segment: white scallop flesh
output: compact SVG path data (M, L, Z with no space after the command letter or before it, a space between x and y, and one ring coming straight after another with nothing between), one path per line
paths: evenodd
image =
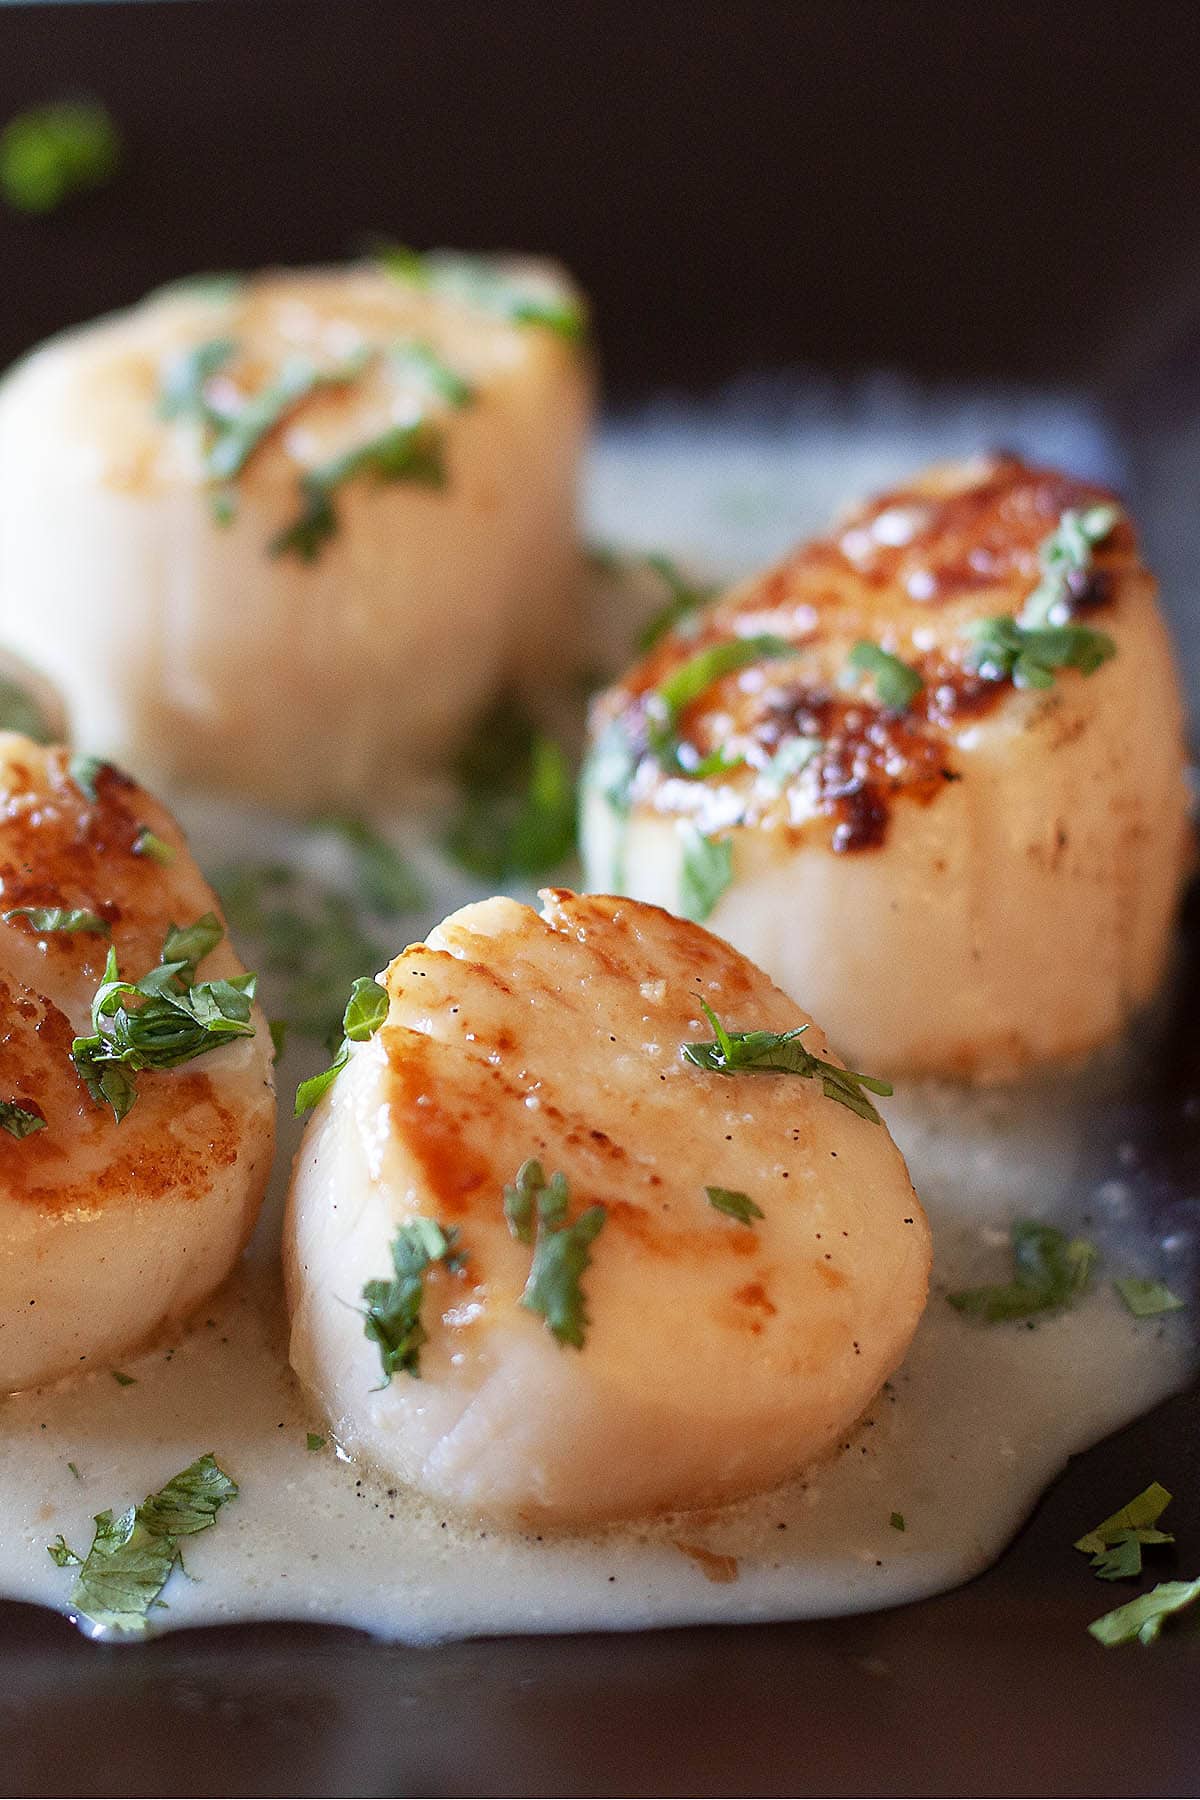
M269 273L243 282L178 287L49 342L16 367L0 390L0 636L63 689L76 742L159 781L221 788L294 811L396 797L405 772L438 762L505 681L537 691L574 632L579 560L575 511L577 466L591 409L588 356L557 333L366 267ZM325 374L367 358L355 379L330 383L297 404L264 438L227 489L210 479L208 426L193 412L167 420L159 412L164 371L198 345L223 340L234 348L204 389L205 403L234 415L299 358ZM332 492L337 526L310 561L270 546L303 512L305 475L393 429L421 420L438 436L445 473L441 485L358 472ZM546 302L575 303L564 277L548 264L497 263L496 273ZM428 375L428 351L473 391L469 404L456 404Z
M635 716L642 697L702 644L733 635L778 634L794 645L794 656L757 663L717 682L687 710L682 731L701 755L719 747L746 761L734 771L694 780L641 763L625 813L609 801L599 752L584 786L583 837L586 882L685 910L684 851L696 832L731 846L731 877L706 920L816 1014L853 1067L1002 1080L1037 1062L1078 1057L1118 1034L1161 984L1191 850L1180 693L1168 634L1126 517L1094 551L1094 568L1069 622L1108 636L1116 653L1092 674L1064 667L1045 689L977 679L964 664L973 620L1019 614L1039 580L1038 548L1068 510L1107 503L1104 492L1005 458L942 467L859 510L837 534L801 547L786 564L736 589L602 696L592 720L597 741ZM914 714L888 713L846 666L854 643L871 641L911 664L927 683ZM806 731L817 741L807 763L782 774L774 756L801 758Z
M311 1120L294 1168L285 1233L293 1366L321 1406L341 1447L459 1514L571 1525L722 1502L771 1487L829 1449L902 1360L924 1306L930 1251L928 1227L888 1128L827 1098L820 1081L782 1073L719 1074L692 1065L681 1046L713 1037L701 1000L732 1030L805 1031L804 1044L825 1056L824 1034L756 968L710 933L650 906L551 891L542 914L506 898L465 906L389 966L387 1023L350 1058ZM558 1341L541 1315L521 1305L534 1251L507 1227L503 1191L529 1157L568 1179L571 1220L596 1205L606 1212L581 1284L588 1322L582 1347ZM363 1287L391 1273L390 1244L416 1218L457 1229L461 1268L438 1263L425 1275L419 1371L382 1375L380 1347L364 1333ZM709 1204L710 1185L749 1196L762 1215L746 1224Z

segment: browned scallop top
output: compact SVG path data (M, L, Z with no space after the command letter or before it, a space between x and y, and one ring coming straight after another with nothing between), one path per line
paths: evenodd
M45 750L9 739L0 762L0 1098L44 1118L46 1128L20 1138L0 1129L0 1196L52 1215L86 1213L112 1204L135 1205L167 1196L198 1199L211 1188L214 1173L237 1160L242 1120L208 1069L191 1067L137 1075L138 1101L119 1126L109 1111L92 1100L70 1060L73 1038L88 1028L89 1000L102 979L108 946L115 948L121 973L136 980L157 963L171 922L188 923L216 905L169 813L129 778L106 764L94 777L94 802L72 776L66 750ZM84 909L108 922L108 933L43 933L27 918L2 916L22 907ZM177 852L169 868L134 849L145 827Z
M1039 550L1067 513L1114 500L1111 493L1096 485L1004 455L936 468L852 510L832 532L803 544L777 567L731 591L675 630L596 703L592 728L598 737L615 719L642 758L634 788L635 801L720 825L767 822L787 826L787 808L754 788L779 748L800 737L818 741L802 776L816 813L830 822L830 847L839 852L881 844L897 796L928 803L963 773L954 745L956 730L1012 694L1011 680L985 679L968 667L969 626L982 618L1017 615L1042 576ZM701 758L721 749L742 766L698 781L661 767L646 753L653 694L688 659L713 644L766 633L795 645L795 657L775 657L719 678L685 709L677 724L679 738ZM1124 513L1065 595L1071 621L1105 630L1132 575L1145 579L1132 527ZM863 639L907 663L921 678L921 691L907 711L882 706L872 685L847 669L851 647Z

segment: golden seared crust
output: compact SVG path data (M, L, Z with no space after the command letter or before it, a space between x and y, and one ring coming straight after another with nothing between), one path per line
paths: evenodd
M188 855L182 833L163 807L121 771L104 764L93 774L94 802L71 774L70 752L0 735L0 1097L44 1118L46 1128L19 1139L0 1129L0 1197L47 1216L94 1215L113 1205L135 1208L161 1199L202 1200L220 1171L236 1164L249 1113L262 1111L257 1090L248 1107L238 1087L206 1067L139 1073L137 1105L121 1124L91 1098L71 1062L72 1041L88 1028L90 998L101 981L110 944L122 974L136 980L158 962L169 925L191 922L218 903ZM4 916L25 907L84 909L106 921L107 932L40 932L29 918ZM177 852L168 867L134 848L145 828ZM222 945L203 966L205 975L236 973L229 947Z
M502 1190L528 1156L570 1173L572 1216L597 1203L607 1209L606 1246L623 1239L630 1253L665 1265L728 1266L728 1277L714 1310L714 1323L758 1336L776 1315L773 1287L780 1275L754 1232L732 1230L705 1202L702 1182L682 1207L671 1158L644 1153L677 1131L682 1088L693 1089L696 1130L713 1132L712 1101L736 1100L772 1115L797 1193L815 1153L811 1095L800 1098L790 1080L763 1079L739 1095L682 1058L683 1043L712 1036L699 1008L700 995L734 1028L791 1029L805 1018L762 972L722 941L664 910L615 898L551 890L543 917L514 902L488 902L511 913L498 955L494 934L473 931L470 908L438 930L439 944L410 946L391 965L386 980L394 1007L379 1037L386 1057L388 1129L403 1141L432 1215L459 1228L472 1253L459 1274L436 1273L441 1305L452 1307L465 1289L478 1296L514 1259L501 1214ZM826 1288L842 1285L836 1247L813 1242L808 1274ZM711 1148L714 1168L737 1133L722 1124ZM815 1054L830 1055L815 1025L804 1039Z
M788 831L800 824L788 804L787 785L759 779L781 747L800 737L821 743L804 772L806 831L815 812L836 851L862 850L881 844L897 797L928 804L963 773L955 741L978 718L1013 696L1011 682L983 679L966 666L967 626L984 617L1017 614L1040 578L1038 550L1067 511L1113 500L1106 489L1005 456L940 467L851 511L833 532L803 545L775 569L733 590L663 642L595 703L594 734L619 721L640 760L632 794L637 805L695 817L704 829L760 823ZM647 754L647 698L689 658L712 644L767 633L795 645L795 657L772 658L718 679L681 713L678 734L702 758L718 750L741 760L739 769L694 781L660 768ZM1072 619L1108 631L1129 594L1153 594L1129 521L1123 515L1093 556L1093 567L1069 594ZM877 644L915 669L924 684L910 710L898 715L844 680L848 655L859 639Z

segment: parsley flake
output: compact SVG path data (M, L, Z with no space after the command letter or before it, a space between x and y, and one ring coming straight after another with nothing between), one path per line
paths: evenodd
M102 760L93 756L79 755L71 758L67 768L71 780L88 801L94 804L98 801L97 781L101 773L109 766Z
M387 990L371 977L358 977L354 982L345 1009L342 1022L343 1036L341 1044L330 1066L319 1074L301 1083L295 1097L294 1116L299 1117L312 1108L330 1087L349 1060L350 1043L367 1041L374 1036L387 1017L389 1002Z
M327 1440L324 1436L310 1431L306 1435L306 1447L309 1452L318 1452L324 1448Z
M211 407L206 395L207 386L237 352L237 342L226 336L217 336L173 354L165 360L159 373L158 412L163 420L196 419L215 428L222 423L224 415Z
M444 839L444 848L457 864L476 876L497 881L516 876L538 876L552 871L570 856L575 848L577 802L571 766L561 746L540 731L514 698L504 695L485 713L455 762L460 795L458 808Z
M40 1114L22 1106L13 1101L0 1101L0 1128L16 1139L22 1139L46 1128L46 1121Z
M668 771L697 779L738 766L721 748L708 757L698 759L685 757L677 729L685 710L721 678L757 663L795 655L794 645L774 634L760 634L716 643L701 650L676 667L659 686L646 696L647 746L650 754Z
M1193 1581L1171 1581L1160 1583L1154 1588L1095 1620L1088 1627L1089 1633L1107 1648L1136 1640L1147 1646L1156 1640L1166 1619L1200 1599L1200 1579Z
M1011 1237L1014 1278L1010 1283L983 1286L946 1295L951 1305L961 1312L993 1322L1025 1318L1033 1314L1064 1309L1088 1289L1098 1253L1094 1245L1082 1238L1068 1240L1059 1229L1035 1220L1018 1220L1012 1226Z
M881 1123L880 1116L863 1090L885 1098L894 1092L889 1083L846 1069L818 1057L805 1049L799 1040L808 1029L806 1024L782 1034L768 1031L729 1032L705 1001L700 1004L713 1029L715 1040L686 1042L681 1048L686 1059L707 1072L730 1076L745 1073L785 1073L822 1081L824 1095L873 1123Z
M83 908L42 907L28 906L9 910L2 915L5 922L21 918L27 918L37 934L84 934L107 935L111 929L109 922L94 912Z
M891 1528L901 1532L906 1531L906 1522L903 1514L894 1510L890 1516L889 1524Z
M733 844L730 838L715 838L703 834L691 820L680 820L677 826L681 847L680 874L680 912L684 918L701 923L708 919L733 879Z
M151 831L148 827L143 826L139 829L132 846L132 851L135 855L147 857L162 866L169 866L176 860L176 848Z
M111 1370L112 1377L119 1387L126 1387L137 1384L137 1379L121 1371Z
M404 374L414 378L434 397L458 410L472 405L477 397L477 389L453 369L425 342L413 341L397 345L390 354L392 363Z
M484 258L447 251L421 253L402 245L383 245L377 252L382 268L397 279L456 300L514 324L545 328L573 345L584 341L587 335L587 313L581 301L562 291L522 281L519 271L507 271Z
M364 1285L361 1296L366 1303L363 1334L378 1346L386 1386L398 1370L419 1378L419 1352L428 1335L420 1321L425 1272L440 1260L452 1269L461 1266L462 1253L456 1249L458 1233L454 1228L447 1230L431 1219L419 1216L399 1228L391 1246L394 1274L391 1280L371 1280Z
M314 562L339 527L333 497L341 486L359 476L371 475L378 485L403 481L434 488L443 488L446 479L440 432L429 420L419 419L411 423L392 426L365 442L340 453L308 470L301 479L302 508L298 516L273 539L269 548L272 555L294 554L303 561Z
M590 1248L606 1222L607 1212L603 1205L589 1207L571 1224L566 1219L569 1194L566 1177L560 1174L535 1187L531 1176L526 1183L536 1194L536 1221L531 1269L519 1304L542 1317L559 1343L582 1349L589 1323L581 1281L591 1261ZM505 1208L511 1230L524 1241L522 1234L528 1221L517 1210L515 1226L506 1191ZM520 1173L531 1170L527 1162Z
M86 1557L81 1559L60 1536L46 1548L58 1567L77 1566L80 1570L68 1600L74 1612L104 1630L142 1633L147 1627L151 1610L181 1558L179 1540L213 1526L220 1508L237 1495L238 1488L210 1454L205 1454L156 1492L115 1519L110 1509L95 1515L95 1537Z
M762 1219L765 1215L753 1200L744 1192L706 1185L705 1191L710 1205L716 1210L749 1226L754 1219Z
M663 638L694 617L699 610L716 592L715 588L697 584L684 575L672 559L662 553L653 553L641 559L643 566L660 578L668 593L668 600L643 627L637 639L636 650L644 654L656 646Z
M868 640L858 640L852 648L848 660L849 668L871 677L879 703L890 712L903 713L909 710L922 690L924 682L918 671L897 656Z
M1150 1317L1185 1308L1186 1303L1175 1295L1162 1282L1136 1277L1121 1277L1113 1282L1114 1287L1130 1313L1136 1317Z
M0 192L12 209L31 214L47 214L56 210L70 197L101 188L110 181L120 162L121 147L117 129L109 112L100 103L89 101L65 101L21 112L10 119L0 134Z
M1158 1521L1173 1497L1167 1489L1155 1482L1099 1525L1075 1542L1075 1549L1090 1555L1092 1568L1099 1579L1112 1580L1136 1577L1142 1571L1142 1546L1174 1542L1174 1535L1157 1529Z
M248 398L235 412L218 414L213 437L207 452L206 465L211 480L228 481L237 478L269 435L303 403L323 389L345 386L362 375L370 359L368 351L359 350L339 363L323 368L302 355L286 358L277 376Z
M989 681L1011 680L1019 688L1049 689L1059 669L1072 668L1089 677L1116 654L1116 643L1105 634L1077 625L1028 629L1009 617L977 619L968 628L972 643L966 658L967 666Z
M1086 588L1093 564L1093 550L1104 543L1122 517L1121 508L1104 502L1082 510L1068 509L1064 511L1055 530L1046 537L1039 546L1038 555L1041 572L1039 580L1022 607L1019 621L1026 627L1061 626L1069 620L1074 599Z
M95 1102L110 1106L119 1124L138 1097L134 1076L141 1070L168 1070L217 1049L231 1037L254 1035L251 1014L256 984L254 974L196 984L196 966L223 937L221 924L211 912L187 927L169 926L159 966L134 983L121 979L114 949L109 947L103 979L91 1003L92 1034L74 1039L71 1055L77 1071Z

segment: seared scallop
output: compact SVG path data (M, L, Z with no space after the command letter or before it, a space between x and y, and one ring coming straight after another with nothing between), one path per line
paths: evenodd
M220 786L293 810L360 804L362 792L394 797L407 770L439 760L502 683L539 689L572 632L578 560L574 486L591 396L580 299L550 265L436 256L377 267L266 273L251 279L184 283L125 312L54 339L19 366L0 391L0 636L62 686L77 742L157 778Z
M0 1390L19 1389L113 1362L187 1316L227 1275L253 1225L268 1173L274 1134L272 1045L243 969L224 938L215 902L171 817L150 795L113 768L69 759L66 751L3 732L0 742Z
M1103 489L1005 457L939 467L852 513L837 530L693 616L596 703L583 815L585 873L591 887L619 890L705 919L819 1017L841 1052L872 1069L996 1078L1042 1060L1074 1056L1111 1039L1160 984L1190 850L1180 696L1168 637L1128 514Z
M340 1444L446 1507L471 1515L572 1525L724 1502L771 1486L829 1448L903 1358L925 1303L930 1237L901 1157L869 1099L875 1085L840 1068L820 1030L749 961L701 928L636 902L551 891L541 915L507 898L466 906L389 966L380 1029L356 1044L313 1117L295 1164L285 1235L293 1365L323 1409Z

